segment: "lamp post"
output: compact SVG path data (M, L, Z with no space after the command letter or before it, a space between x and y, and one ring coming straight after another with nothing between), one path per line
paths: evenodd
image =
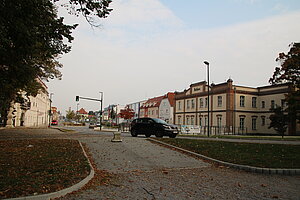
M103 92L98 92L101 94L100 99L100 105L101 103L100 108L100 132L102 129L102 115L103 101Z
M51 105L52 107L51 103L52 105L52 95L55 93L50 93L50 103L49 116L49 123L48 127L52 126L51 125L51 120L52 110Z
M208 121L208 134L207 134L209 138L210 132L210 118L209 113L210 115L209 111L210 113L210 93L209 89L210 90L209 75L209 62L205 61L204 62L204 63L207 67L207 79L208 83L207 96L208 94L207 101L208 99L207 103L207 107L208 119L207 117Z

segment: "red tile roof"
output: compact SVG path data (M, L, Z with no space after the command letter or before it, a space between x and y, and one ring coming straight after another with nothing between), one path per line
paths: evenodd
M174 108L175 102L175 93L173 92L168 92L166 95L166 99L167 97L172 108L173 106Z
M159 107L161 102L161 101L164 97L165 96L161 96L157 97L149 99L144 103L143 104L141 107L142 108Z
M89 114L82 108L77 112L80 114Z

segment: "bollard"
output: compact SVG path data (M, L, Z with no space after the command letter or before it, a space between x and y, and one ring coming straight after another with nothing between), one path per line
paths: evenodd
M120 135L121 137L121 132L114 132L114 134L113 132L114 136L112 140L110 141L113 142L122 142L121 138Z

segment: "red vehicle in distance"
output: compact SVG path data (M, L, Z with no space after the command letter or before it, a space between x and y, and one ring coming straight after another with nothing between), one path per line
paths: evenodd
M58 121L56 120L52 120L51 125L58 125Z

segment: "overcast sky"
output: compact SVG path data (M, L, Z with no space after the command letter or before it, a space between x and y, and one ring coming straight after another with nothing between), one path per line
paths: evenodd
M64 66L62 70L63 80L51 80L48 84L49 92L53 93L53 105L64 113L70 107L76 111L75 95L85 97L100 98L99 90L104 92L104 106L111 104L125 105L131 103L162 95L168 92L181 91L189 87L191 83L207 80L206 67L203 62L207 60L210 64L210 81L216 84L221 83L231 77L236 85L251 86L255 87L267 85L276 65L275 60L279 52L287 52L291 42L299 42L300 36L300 0L191 0L187 1L179 0L114 0L110 7L114 9L108 18L100 21L102 27L93 29L81 18L70 17L61 10L60 15L65 16L66 22L80 24L73 34L75 39L72 45L72 51L64 56L59 60ZM87 111L100 109L99 102L80 100L79 108L84 107Z

